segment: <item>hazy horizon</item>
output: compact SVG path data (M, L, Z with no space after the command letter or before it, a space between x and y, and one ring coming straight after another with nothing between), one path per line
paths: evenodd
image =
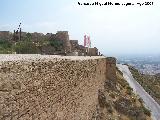
M56 31L69 31L70 39L79 40L79 43L83 45L83 38L84 34L90 35L92 42L92 47L96 46L103 54L108 55L128 55L143 54L145 55L160 54L160 35L159 33L160 29L160 25L159 23L160 19L160 15L158 11L160 11L160 1L154 1L154 6L109 6L79 6L77 2L83 2L86 0L71 0L65 1L61 0L57 1L49 0L16 0L12 1L8 0L1 0L0 9L1 18L0 21L0 30L12 31L18 28L18 24L22 21L22 31L31 32L52 33L56 33ZM124 0L120 2L131 2L128 0ZM87 0L89 1L95 2L97 1L91 0ZM102 1L104 2L104 0L99 0L99 2ZM136 0L135 2L141 2Z

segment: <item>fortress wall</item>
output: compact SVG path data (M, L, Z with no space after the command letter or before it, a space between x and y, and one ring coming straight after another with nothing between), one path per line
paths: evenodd
M106 58L102 57L98 57L93 59L92 58L79 60L77 59L55 59L57 58L50 59L22 60L4 61L0 61L0 119L3 120L86 120L91 119L91 117L96 108L98 101L98 89L102 89L106 78Z
M116 76L116 58L112 57L107 57L106 60L106 68L107 66L106 73L106 78L109 80L115 81L115 83L117 79Z

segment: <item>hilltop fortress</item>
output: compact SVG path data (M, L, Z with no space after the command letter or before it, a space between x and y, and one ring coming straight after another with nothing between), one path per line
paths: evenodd
M0 120L109 120L113 119L122 120L151 120L150 113L144 106L142 100L137 98L125 80L122 73L116 66L116 59L112 57L98 56L98 50L95 48L90 48L92 49L89 53L86 48L78 44L78 40L69 40L69 36L67 31L60 31L55 34L47 33L49 34L44 35L40 33L21 33L21 40L19 36L9 32L4 31L0 32L1 40L1 48L7 46L7 42L13 45L19 44L18 48L22 48L23 50L29 50L25 48L35 47L39 49L38 54L26 54L24 53L29 51L23 51L24 54L0 54ZM17 53L20 53L20 49L18 49ZM23 49L24 45L25 49Z
M98 54L98 49L96 47L92 48L89 48L89 49L83 46L78 44L78 40L70 40L69 37L68 31L57 31L57 33L56 34L48 33L45 36L43 33L39 33L35 32L33 33L21 32L21 34L17 33L12 33L8 31L0 31L0 39L4 39L9 41L13 43L17 42L22 41L25 39L31 39L34 44L36 44L37 48L39 48L39 51L36 53L39 54L60 55L78 56L90 55L91 56L97 56ZM52 43L51 44L40 46L40 42L47 40ZM21 39L20 40L20 35L21 35Z

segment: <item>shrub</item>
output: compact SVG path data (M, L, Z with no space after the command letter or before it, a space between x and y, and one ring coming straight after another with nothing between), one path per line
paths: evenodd
M4 39L0 39L0 54L5 54L12 53L12 43L11 45L10 41Z
M133 90L130 86L128 86L126 87L127 91L126 90L127 94L131 95Z
M138 99L141 104L143 104L143 100L144 99L140 98Z
M60 40L51 40L50 39L49 44L55 48L57 52L59 50L61 50L59 49L63 47L63 42Z
M12 45L8 40L0 39L0 47L6 49L7 48L11 48Z
M151 116L151 114L150 110L149 110L143 106L142 108L144 113L149 116Z
M15 44L14 47L13 47L16 52L16 53L21 54L34 54L38 53L38 49L32 41L28 40L23 40L25 41L20 41Z

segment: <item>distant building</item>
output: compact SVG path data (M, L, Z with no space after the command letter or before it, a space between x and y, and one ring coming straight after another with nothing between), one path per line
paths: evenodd
M90 49L86 48L87 54L87 55L92 56L98 56L98 50L95 46L94 48L88 48Z
M90 56L94 56L98 55L98 49L96 47L92 48L87 48L82 45L79 45L78 40L69 40L69 36L68 31L57 31L57 33L56 34L48 33L45 36L43 33L39 33L35 32L34 33L20 32L17 30L16 32L14 29L14 33L12 33L8 31L0 31L0 39L5 39L10 40L14 43L19 41L20 40L24 40L30 36L32 41L36 44L36 48L37 46L39 50L39 53L44 54L50 54L55 55L53 54L59 55L63 55L80 56L86 56L86 55ZM44 40L49 40L45 43L47 44L40 45L39 41L43 41Z
M27 32L21 32L21 36L24 37L26 36Z
M79 46L78 41L79 40L70 40L71 47L71 51L73 51L77 50Z
M52 33L48 33L44 36L49 37L53 36L52 35Z
M37 41L41 40L44 36L44 35L45 34L41 33L33 32L35 33L31 33L32 39L33 41Z
M71 52L71 44L70 44L68 31L57 31L57 33L56 34L52 34L52 37L51 35L50 40L53 40L61 42L63 44L63 48L61 50L62 53L68 52L67 53Z
M79 45L78 47L79 51L79 55L81 56L88 55L86 53L86 49L83 45Z

